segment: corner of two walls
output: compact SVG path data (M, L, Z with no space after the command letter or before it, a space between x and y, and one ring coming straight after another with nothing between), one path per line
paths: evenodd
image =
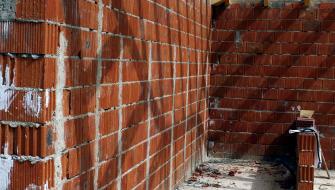
M222 156L238 158L245 157L284 157L290 155L294 150L295 141L288 133L298 115L298 109L306 109L315 110L316 123L322 137L321 142L328 166L335 167L335 161L334 100L335 83L334 68L334 44L335 18L334 13L335 3L322 3L314 7L307 7L301 3L288 3L280 7L246 6L234 4L218 12L213 30L212 47L213 55L210 81L209 128L209 151L212 156Z
M209 72L209 44L211 7L209 1L199 0L190 1L182 0L157 1L145 0L40 0L30 1L0 1L5 12L1 13L0 32L0 124L0 189L13 189L17 190L30 188L53 189L172 189L186 178L196 166L206 158L207 115Z

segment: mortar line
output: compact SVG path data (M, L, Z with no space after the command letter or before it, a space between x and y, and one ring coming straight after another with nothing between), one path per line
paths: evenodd
M150 99L151 95L151 90L152 68L152 43L150 40L149 44L149 48L148 67L148 82L149 80L147 87L147 108L148 112L147 117L148 122L147 125L147 143L146 162L146 190L149 190L150 184L150 142L151 142L150 138L151 120L151 103Z
M199 116L198 111L199 111L198 108L200 103L199 102L199 80L200 68L202 64L201 63L200 58L202 57L198 56L197 57L197 63L198 61L197 66L198 66L197 69L197 83L196 88L197 92L196 97L196 112L195 125L196 125L194 129L195 131L195 136L197 139L198 130L196 129L200 126L197 126L198 122L198 114ZM195 159L195 165L194 165L196 168L197 162L198 161L202 162L202 156L201 158ZM201 150L197 150L197 145L196 148L195 152L200 151L202 152L202 148Z
M189 84L190 66L190 51L191 50L187 49L187 58L188 62L187 71L187 75L186 92L186 98L185 115L186 113L185 121L184 138L184 148L183 146L184 152L184 179L186 179L186 175L187 171L186 172L187 167L186 158L187 138L188 119L188 110L189 104L188 106L189 94Z
M172 184L174 180L173 179L173 166L174 144L174 134L175 116L175 104L176 78L176 67L177 49L175 45L173 47L173 83L172 100L172 116L171 120L172 120L171 130L171 134L170 151L170 178L169 176L170 182L170 189L174 189L173 188L174 185Z
M64 124L63 101L63 89L65 86L65 78L66 78L64 54L66 53L67 41L63 32L61 32L59 39L59 47L57 51L58 57L57 56L56 73L56 100L55 116L53 119L54 129L57 137L55 141L55 153L54 157L55 161L54 165L55 169L55 189L63 189L62 170L62 162L61 158L62 156L62 152L65 148L64 131Z
M211 55L212 51L212 45L213 31L215 30L210 30L209 37L208 48L206 49L209 49L209 53L207 53L206 60L206 78L205 82L206 86L205 91L205 105L204 124L204 130L205 134L204 135L205 143L203 143L204 148L205 152L204 154L206 162L208 159L208 146L207 142L208 138L208 133L209 127L208 129L210 119L209 118L209 103L210 93L209 95L211 85L209 69L210 65L211 65L209 56Z
M121 61L119 63L119 79L118 98L119 109L118 112L119 119L118 128L118 165L117 170L118 168L117 184L117 188L118 190L122 190L122 141L123 117L122 108L123 110L122 101L122 88L123 74L122 76L123 70L123 62ZM124 45L123 38L120 38L120 61L121 59L122 60L124 52L123 47Z
M96 82L96 95L95 122L95 145L94 143L95 150L94 177L94 189L98 189L99 165L100 158L99 157L100 153L100 149L99 144L101 136L100 135L100 111L99 113L100 107L101 88L102 68L102 37L103 17L103 4L102 0L99 0L98 3L99 10L98 11L98 18L97 44L97 55L98 63L97 61Z

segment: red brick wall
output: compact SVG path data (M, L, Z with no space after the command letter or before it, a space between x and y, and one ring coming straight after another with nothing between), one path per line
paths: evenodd
M334 100L335 92L334 63L335 17L334 13L335 9L335 4L323 4L315 8L307 8L300 4L289 4L281 8L267 8L262 6L248 7L241 7L234 4L218 13L214 28L212 49L213 53L213 62L218 63L212 65L210 84L210 106L209 143L212 154L238 157L245 156L273 156L286 154L291 142L287 132L297 115L296 108L315 110L316 123L322 135L321 141L325 156L328 164L335 168L335 123Z
M203 159L207 116L208 56L211 12L209 2L204 0L45 0L24 1L17 1L15 20L10 19L0 22L0 77L0 157L1 187L17 190L35 186L62 189L167 189L172 188L186 177L192 169Z

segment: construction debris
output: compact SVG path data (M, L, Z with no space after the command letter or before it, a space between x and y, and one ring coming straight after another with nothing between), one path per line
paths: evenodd
M178 188L180 190L189 190L212 189L224 189L259 190L266 190L271 189L271 190L294 189L295 179L291 174L282 164L262 161L240 160L221 159L219 160L212 160L198 166L193 174L187 181Z

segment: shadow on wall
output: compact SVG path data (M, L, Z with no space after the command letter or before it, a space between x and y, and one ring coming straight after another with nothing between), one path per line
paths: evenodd
M97 81L89 85L79 89L82 96L87 97L87 91L96 90L100 87L101 93L99 112L101 118L103 113L117 112L122 109L122 131L122 145L127 147L129 150L135 146L145 145L144 151L147 151L146 140L150 137L165 130L171 124L167 121L155 123L155 119L151 121L151 126L148 126L148 114L151 114L150 118L158 116L172 111L172 101L165 99L167 98L153 99L166 94L165 86L159 85L151 86L151 82L146 82L149 77L149 73L142 70L148 68L149 56L149 42L136 40L136 44L133 37L147 40L142 26L140 31L133 31L134 26L125 14L115 12L117 20L111 20L112 24L110 23L107 33L102 34L102 50L98 54L102 55L102 74L100 83L104 86L95 86ZM98 184L99 188L113 185L112 181L116 179L117 175L117 161L122 155L122 173L135 166L139 163L145 161L147 156L137 163L134 158L135 154L120 153L117 143L117 129L118 123L112 120L115 118L106 118L103 125L108 128L109 134L101 134L99 141L99 175ZM91 39L95 40L95 38L88 38L79 30L73 29L67 36L71 60L82 60L86 57L98 56L89 52L92 47L97 47ZM96 107L96 98L97 94L93 91L91 97L76 99L72 94L72 92L68 92L70 113L77 113L84 114L93 111L92 106ZM65 23L78 26L82 26L80 15L81 8L78 1L69 1L63 0L63 4L68 4L64 7L65 19ZM131 90L129 96L123 94L122 103L117 100L117 104L109 103L110 99L115 98L115 94L119 95L119 89L124 93L128 85L123 83L121 89L118 84L120 79L124 82L138 82L139 86L137 90ZM77 156L77 163L80 163L80 171L79 175L84 172L93 172L87 162L94 162L94 157L89 161L87 157L81 156ZM80 189L91 189L92 183L89 178L89 175L84 174L79 179L78 185ZM128 176L123 176L127 182L121 184L128 189L143 182L144 178L138 179L134 179ZM74 120L74 126L79 127L94 126L91 119L83 120ZM155 36L158 41L167 35L169 42L172 42L170 30L168 30L168 34L160 34L159 26L156 23ZM123 45L123 58L128 60L119 60L121 50L120 41L120 37L110 34L118 34L131 37L122 37ZM160 61L165 55L160 54L162 51L161 46L156 47L157 56L155 61ZM171 144L166 147L166 139L161 138L158 143L162 150L165 148L171 148ZM138 1L138 7L141 19L147 10L143 10L142 1ZM116 137L102 147L102 141L111 137L111 134ZM75 142L83 142L82 133L77 133ZM69 66L70 73L77 73L76 69L82 69L79 67ZM95 157L95 149L90 146L88 155ZM140 142L138 142L139 135L148 130L150 130ZM154 75L164 76L163 67L159 67L158 72ZM111 5L115 8L122 10L121 1L117 1L121 3ZM150 174L156 172L160 166L150 168ZM160 15L156 15L157 11L153 11L154 17L158 23ZM95 71L98 70L96 61L91 61ZM182 44L180 33L178 37L178 44ZM93 136L88 143L94 145ZM119 64L122 64L122 73L119 72ZM164 188L168 189L170 184L163 184ZM174 52L173 47L169 45L169 51ZM167 59L173 60L172 52ZM66 178L70 179L74 176L67 174ZM152 189L154 184L149 183L149 189ZM148 106L148 97L150 100L150 109ZM74 109L78 109L78 112L70 112ZM179 29L181 27L180 20L178 20ZM151 176L158 179L160 175ZM104 59L115 59L115 61L110 61ZM135 103L140 106L128 105ZM184 135L189 130L185 128ZM130 73L131 70L131 77L125 75ZM80 72L77 77L83 76ZM150 178L150 182L156 180ZM119 77L110 76L115 74ZM121 104L126 107L120 108ZM106 157L105 151L109 152ZM100 134L102 129L100 123ZM201 122L201 117L197 116ZM143 162L139 168L145 164ZM78 83L78 86L84 85ZM199 132L203 134L204 130ZM80 108L76 108L79 104ZM170 22L169 16L167 19ZM110 82L115 83L110 85Z
M220 143L212 150L222 152L236 158L248 156L289 156L295 151L293 145L295 141L287 132L298 114L292 111L292 107L300 106L306 109L317 109L316 99L307 92L303 94L298 89L308 90L318 88L319 80L327 73L333 59L333 56L323 56L316 70L301 69L297 71L297 66L306 66L307 61L309 55L316 55L315 45L312 43L322 43L324 38L315 16L316 10L308 10L299 4L293 4L281 9L267 8L261 6L247 7L233 7L226 9L220 8L216 15L217 20L213 24L214 28L230 27L234 32L226 33L215 30L213 39L222 42L213 42L213 51L211 63L221 63L213 65L211 73L211 100L210 115L213 125L209 127L209 140ZM310 25L306 30L311 32L303 31L305 37L298 39L292 39L292 42L311 43L303 45L291 46L287 56L277 55L280 43L288 39L289 31L294 31L297 25L297 18L308 20L314 18L315 25ZM266 26L262 26L264 20L275 16L279 17L280 12L282 17L271 24L271 29L267 30ZM329 107L316 113L316 119L322 122L323 116L329 114L333 108ZM300 78L289 81L291 73L296 71L297 77L305 78L306 80ZM285 86L291 90L282 89L283 79L287 80ZM323 19L331 18L331 13ZM227 111L223 111L219 109L224 107ZM252 30L262 30L253 33ZM276 98L272 99L275 93ZM298 100L297 95L302 99ZM322 30L327 31L326 27Z

